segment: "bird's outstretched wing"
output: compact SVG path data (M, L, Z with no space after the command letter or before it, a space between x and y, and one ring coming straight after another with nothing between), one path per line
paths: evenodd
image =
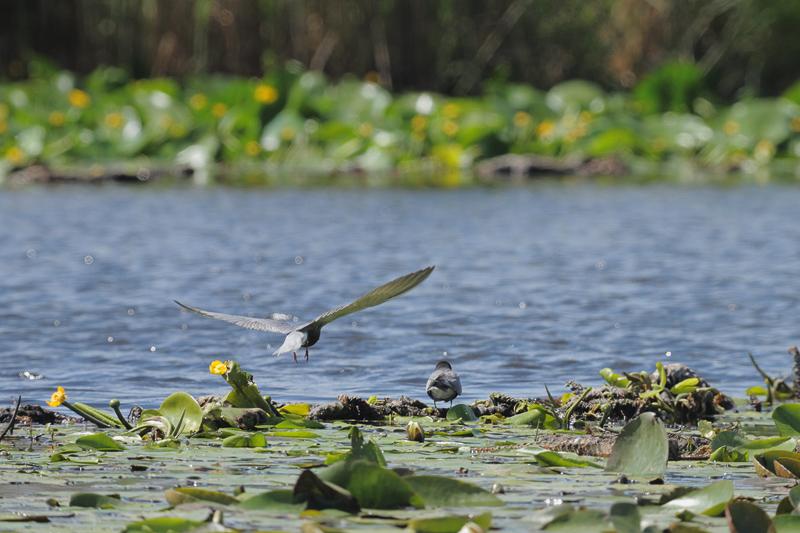
M376 288L352 302L323 313L307 326L321 327L341 317L361 310L381 304L414 288L427 278L436 266L431 266L421 270L402 276Z
M185 309L203 316L228 322L244 328L263 331L286 334L296 329L295 324L289 321L261 318L243 316L220 313L207 311L184 304L176 300L175 303Z

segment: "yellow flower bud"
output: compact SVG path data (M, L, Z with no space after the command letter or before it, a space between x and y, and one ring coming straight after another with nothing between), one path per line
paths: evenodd
M62 386L58 386L56 391L51 395L51 399L46 403L51 407L56 407L60 406L63 402L67 400L67 396L65 390Z
M214 360L209 366L209 373L216 375L223 375L227 373L228 369L227 365L223 362L219 360Z

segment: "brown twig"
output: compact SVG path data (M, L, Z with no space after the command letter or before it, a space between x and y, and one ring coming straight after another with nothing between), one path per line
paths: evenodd
M13 412L10 420L0 435L0 441L12 430L14 425L20 408L21 402L21 395L18 395L16 405Z

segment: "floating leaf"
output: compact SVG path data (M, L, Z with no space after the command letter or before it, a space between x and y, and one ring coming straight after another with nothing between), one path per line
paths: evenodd
M475 485L458 480L437 476L426 476L409 476L402 478L411 488L415 493L421 497L426 506L439 507L463 507L486 506L502 506L503 502L497 496Z
M76 444L82 448L88 449L92 449L100 451L120 451L125 450L125 446L110 437L104 433L97 433L79 437L76 441Z
M165 490L165 497L168 503L173 507L181 504L199 501L205 501L223 505L235 505L241 503L238 499L222 492L192 487L175 487L177 488Z
M474 422L478 420L478 418L473 410L470 406L463 404L457 404L448 409L446 416L447 420L451 421Z
M555 531L563 533L584 533L588 531L600 531L604 530L608 520L606 515L600 511L587 509L572 509L557 516L542 527L543 530L550 531Z
M630 380L623 375L618 374L613 372L613 370L609 368L604 368L600 370L599 374L603 377L606 382L615 387L622 388L626 388L630 384Z
M267 433L267 435L273 437L290 438L307 439L311 439L320 438L319 434L310 431L300 430L288 430L284 431L272 431Z
M725 509L725 516L731 533L775 533L775 529L770 518L765 511L758 506L748 501L739 499L734 499L728 503Z
M122 503L118 496L109 496L93 493L76 493L71 496L69 504L72 507L85 507L103 509L110 509L118 506Z
M173 428L179 429L181 434L190 434L199 431L203 417L203 413L201 408L195 399L190 395L184 392L175 392L167 397L162 403L158 410L161 415L168 419Z
M179 533L189 531L203 525L203 522L177 517L158 517L128 524L122 533Z
M666 502L662 507L676 510L677 511L689 511L696 514L703 514L709 516L719 516L724 510L726 505L733 497L734 491L733 482L729 480L720 480L700 489L693 490L679 497Z
M331 509L337 509L350 513L357 513L360 509L359 503L350 492L336 485L322 480L309 470L304 470L299 477L293 489L294 501L307 503L307 508L316 510Z
M800 403L794 403L792 404L782 404L776 407L772 413L772 418L781 436L796 436L800 435Z
M300 512L306 507L305 503L296 503L293 491L289 490L274 490L252 495L241 501L239 505L241 508L255 510L274 510L290 512Z
M310 405L307 403L300 403L298 404L289 404L285 405L279 409L279 412L283 414L290 414L297 415L302 417L306 417L310 412Z
M772 519L772 523L775 533L800 533L800 515L781 514L776 516Z
M639 533L641 530L641 516L639 512L638 507L635 503L623 502L617 502L612 505L609 514L609 518L614 527L616 533Z
M397 509L409 506L421 507L422 505L409 484L402 478L391 470L362 461L354 462L346 488L356 499L362 507L378 509Z
M409 521L407 525L410 530L416 533L459 533L464 525L470 522L474 523L481 527L484 531L490 531L492 522L492 514L487 512L476 516L470 516L460 515L429 518L416 518Z
M624 427L615 441L606 467L606 471L617 472L637 476L661 476L666 470L669 450L667 435L662 425L653 413L643 413Z
M588 467L603 468L602 466L593 462L579 459L568 458L556 452L543 449L529 451L524 449L520 451L532 453L538 464L542 466L559 467Z
M684 380L678 383L670 388L670 392L675 395L690 393L694 392L697 388L699 384L699 378L695 377L691 377Z
M268 445L264 434L259 432L251 434L247 434L231 435L222 440L222 447L247 448L264 447Z

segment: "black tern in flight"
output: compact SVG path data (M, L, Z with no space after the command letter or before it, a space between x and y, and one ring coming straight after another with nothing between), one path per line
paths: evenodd
M436 408L436 401L449 401L451 406L454 399L462 393L462 389L459 375L453 370L451 365L447 360L442 360L436 363L435 369L428 379L426 386L426 391L428 395L434 402Z
M198 314L231 323L244 328L277 333L286 334L284 343L272 354L276 356L284 353L291 352L296 363L297 351L305 347L305 359L309 358L308 348L312 346L319 340L322 327L339 318L361 310L381 304L414 288L427 278L436 267L431 266L421 270L402 276L376 288L350 303L333 309L324 313L311 321L300 324L287 320L272 318L259 318L227 314L207 311L175 301L179 306Z

